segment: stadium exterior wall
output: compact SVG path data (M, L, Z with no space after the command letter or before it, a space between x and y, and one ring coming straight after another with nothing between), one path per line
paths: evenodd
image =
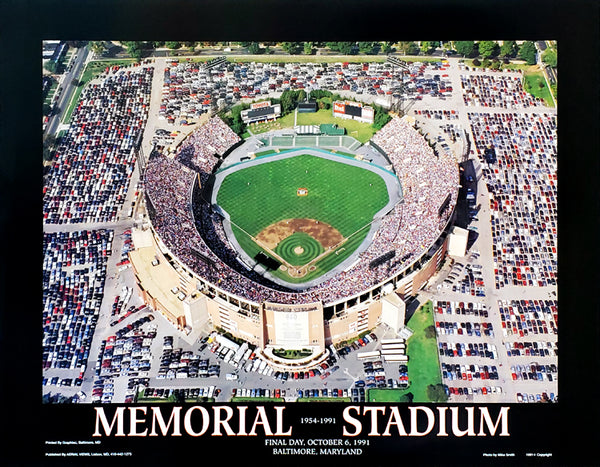
M265 309L265 304L256 304L241 299L226 292L196 275L168 251L154 230L152 229L157 247L163 260L170 263L173 270L183 279L190 282L188 290L194 289L206 296L206 309L210 323L215 328L221 328L235 336L261 348L270 345L275 324L272 313ZM382 284L362 294L369 297L363 302L357 301L357 297L344 299L335 305L333 315L328 319L323 319L323 308L310 316L310 343L323 347L354 339L364 332L374 328L381 323L382 302ZM438 247L426 260L422 258L414 263L406 270L385 282L393 284L393 290L405 299L417 293L437 271L447 252L448 236L445 236ZM132 262L139 294L152 309L159 312L181 331L190 326L181 310L160 302L148 287L140 281L135 262ZM305 309L307 305L285 305L288 310ZM165 251L172 258L170 262L164 255Z

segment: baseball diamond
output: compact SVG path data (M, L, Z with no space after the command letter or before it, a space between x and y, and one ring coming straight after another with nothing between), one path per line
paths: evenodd
M261 252L274 259L282 266L268 271L265 276L284 285L293 284L295 288L307 281L313 281L353 256L370 233L376 230L375 220L390 211L399 199L399 183L394 174L365 162L316 148L298 148L277 153L228 167L217 172L211 202L219 207L224 218L223 224L229 240L246 262L255 265L260 262L256 258Z

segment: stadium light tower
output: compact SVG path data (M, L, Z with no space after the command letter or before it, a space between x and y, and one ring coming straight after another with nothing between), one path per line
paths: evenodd
M409 71L408 63L388 54L386 62L392 64L392 74L395 74L395 67L399 67L401 71L401 84L398 86L391 89L392 94L390 94L390 110L394 110L396 106L399 114L403 116L407 113L409 109L414 103L414 99L410 99L405 96L406 88L404 84L405 76L405 72ZM394 103L394 93L400 92L400 96L397 107Z

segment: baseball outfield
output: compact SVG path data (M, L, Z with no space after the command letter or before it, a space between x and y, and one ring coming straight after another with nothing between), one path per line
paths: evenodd
M291 158L270 157L255 164L242 164L223 178L217 189L216 203L228 214L232 232L239 247L252 259L261 252L280 263L280 268L270 271L273 276L290 283L299 284L310 281L321 276L334 268L352 255L366 238L375 214L382 210L391 200L385 180L376 172L362 167L357 163L345 163L342 157L331 159L300 151Z

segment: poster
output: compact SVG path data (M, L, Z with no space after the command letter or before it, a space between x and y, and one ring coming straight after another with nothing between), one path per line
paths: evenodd
M14 17L4 37L14 37L13 51L6 54L3 82L3 145L6 155L3 188L9 202L4 204L3 325L3 354L7 364L4 399L8 415L5 422L11 447L7 456L13 464L83 463L95 457L154 463L177 459L208 458L213 451L226 459L265 463L285 462L358 463L369 461L379 464L408 459L428 464L501 462L553 464L589 463L594 431L585 427L594 416L595 370L590 366L597 336L593 291L595 272L586 266L595 258L594 228L580 220L596 220L593 182L595 137L597 122L594 105L581 106L597 93L594 86L579 87L581 76L594 78L595 62L576 53L584 41L593 52L596 43L587 39L597 36L597 25L589 25L588 4L578 8L519 6L519 13L497 5L462 5L432 8L353 4L343 9L306 5L282 21L282 4L208 6L199 11L182 13L187 6L132 5L112 8L106 5L100 10L67 2L40 6L40 14L31 22L31 7L12 6L5 18ZM559 309L561 313L559 402L555 404L456 402L457 398L443 404L422 402L406 404L349 402L345 403L292 402L281 404L255 402L203 404L41 404L41 398L48 388L40 385L39 361L44 357L39 310L43 300L43 277L40 216L44 208L38 192L45 186L40 182L39 95L30 91L39 87L41 40L67 38L105 40L152 38L158 27L168 30L159 38L187 40L261 40L362 40L339 25L355 17L358 10L364 19L363 34L374 40L420 39L423 35L456 40L456 30L469 31L468 38L554 40L569 53L560 54L561 97L560 116L558 127L561 197L558 202L560 241ZM160 421L174 420L171 431L162 429ZM502 319L494 321L494 331L500 331ZM232 14L230 6L247 14ZM480 21L467 13L480 12ZM562 152L571 156L563 163ZM543 19L530 24L532 16ZM199 35L197 24L206 29Z

